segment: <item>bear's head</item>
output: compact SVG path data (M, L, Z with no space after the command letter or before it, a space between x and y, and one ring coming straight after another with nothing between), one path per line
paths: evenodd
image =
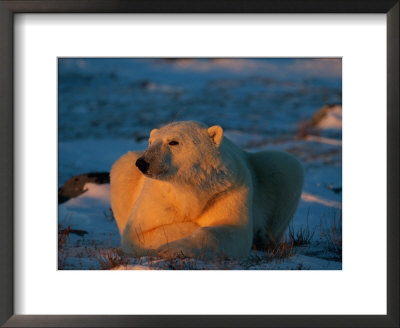
M171 123L159 129L153 129L150 134L148 147L140 158L137 159L136 165L143 174L150 178L168 181L172 181L192 184L195 183L201 183L205 180L211 182L220 176L224 170L224 166L222 165L220 148L223 141L223 129L218 125L207 127L201 123L190 121L178 122Z

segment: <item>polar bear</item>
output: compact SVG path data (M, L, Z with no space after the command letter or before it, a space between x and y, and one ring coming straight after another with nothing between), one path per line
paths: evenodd
M299 161L287 153L276 151L266 151L251 153L244 151L224 136L222 127L217 125L208 127L201 123L191 121L171 123L159 129L151 130L147 151L141 152L128 152L116 161L111 170L111 202L112 210L120 232L122 249L126 252L136 256L157 255L165 257L182 256L202 258L242 258L247 256L254 243L259 247L269 242L279 242L295 213L303 187L304 173Z

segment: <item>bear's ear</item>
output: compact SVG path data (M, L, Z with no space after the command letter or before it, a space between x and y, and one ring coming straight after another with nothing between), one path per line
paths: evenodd
M158 129L152 129L150 133L150 138L156 131L157 133Z
M222 140L223 136L223 131L222 127L218 125L215 125L208 128L208 133L211 138L216 145L219 146Z

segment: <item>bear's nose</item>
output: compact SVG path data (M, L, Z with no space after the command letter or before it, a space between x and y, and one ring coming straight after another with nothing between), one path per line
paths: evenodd
M148 163L141 157L137 159L136 164L136 165L142 173L146 173L147 172L149 167L149 163Z

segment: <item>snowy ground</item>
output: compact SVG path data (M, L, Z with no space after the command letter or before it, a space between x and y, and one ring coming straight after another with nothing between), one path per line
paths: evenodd
M220 124L229 138L249 152L267 149L281 149L296 155L305 166L306 178L302 199L285 242L278 249L253 250L245 260L208 262L191 259L177 259L170 261L145 257L132 259L119 249L120 237L110 209L108 184L87 184L85 193L59 205L59 269L301 269L334 270L341 269L341 208L342 166L341 123L341 62L334 59L253 59L183 60L139 59L61 59L59 65L59 188L71 177L84 173L109 171L114 160L129 150L146 149L149 130L174 120L199 120L209 125ZM310 120L319 109L327 104L337 104L317 123ZM307 130L298 138L299 132L306 124Z

